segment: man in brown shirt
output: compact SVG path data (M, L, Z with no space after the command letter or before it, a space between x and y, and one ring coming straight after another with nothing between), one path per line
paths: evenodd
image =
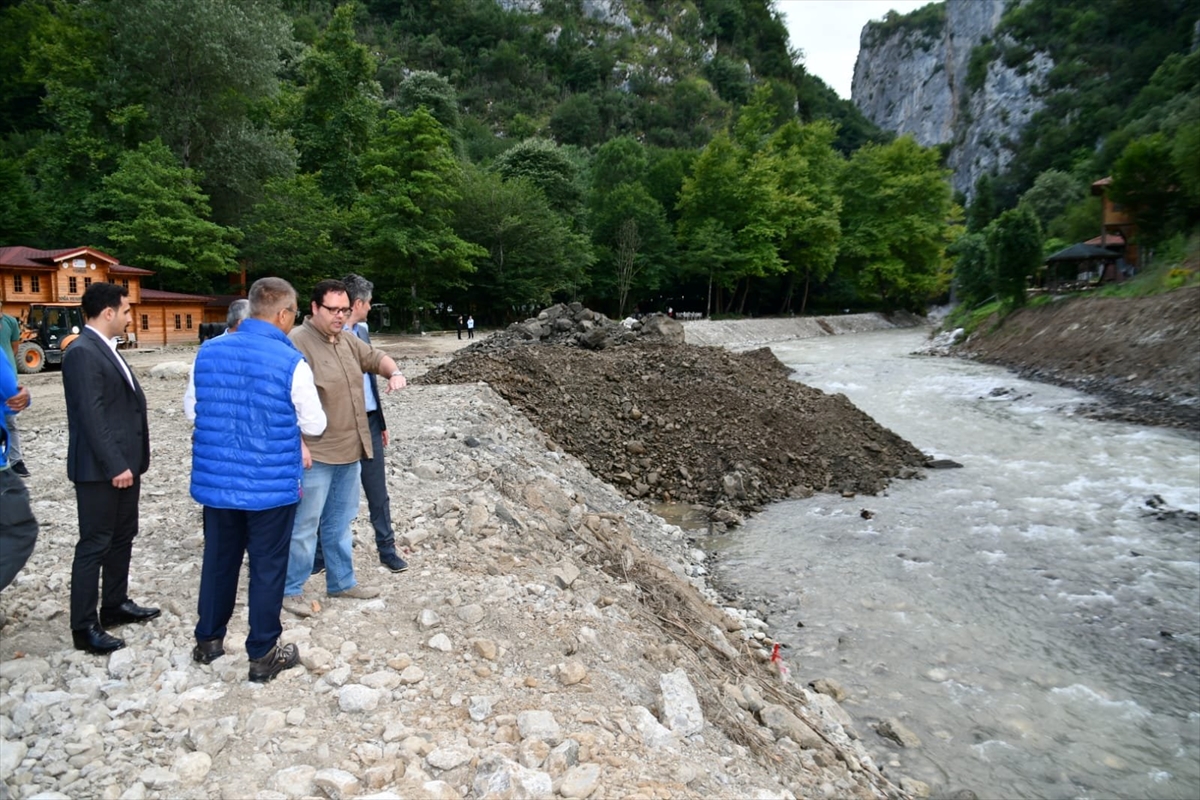
M329 596L366 599L379 595L379 589L359 585L354 574L350 525L358 511L360 459L374 457L371 434L367 422L362 374L375 373L387 378L386 393L405 388L406 382L393 358L342 329L351 311L347 289L341 281L325 280L315 286L311 298L311 315L288 336L311 366L328 425L320 436L303 436L306 453L302 498L297 509L290 549L283 608L300 616L311 616L315 605L303 596L304 584L311 574L319 529L326 566L326 591Z

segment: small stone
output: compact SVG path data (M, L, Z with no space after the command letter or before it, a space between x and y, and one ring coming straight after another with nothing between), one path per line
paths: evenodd
M410 685L419 683L425 679L425 673L418 665L410 665L401 672L400 680L402 684Z
M454 647L449 637L443 633L437 633L427 642L427 646L431 649L446 653L451 652Z
M565 686L571 686L580 683L586 678L588 673L586 668L582 663L577 660L570 660L559 666L558 677L560 683Z
M173 764L173 769L183 784L191 786L201 784L212 769L212 758L205 752L188 752L178 757Z
M461 622L472 625L477 624L483 620L484 616L484 609L478 604L469 604L461 607L457 610L456 615Z
M665 726L684 737L700 732L704 726L704 717L695 691L683 669L678 669L660 676L661 705Z
M472 646L475 653L480 657L490 661L496 661L498 656L498 648L495 642L487 639L476 639L472 641Z
M828 678L822 678L810 682L809 685L814 691L831 697L836 701L841 702L846 699L847 694L843 687L836 680Z
M570 588L578 578L580 574L579 568L569 561L564 561L552 570L552 575L554 576L556 584L562 589Z
M436 612L430 609L422 609L418 614L417 619L417 623L420 630L425 631L437 627L441 625L441 618Z
M493 702L492 698L485 696L471 696L468 703L468 712L470 717L473 721L480 722L486 719L491 715L493 707Z
M558 744L562 738L561 730L552 713L546 710L530 710L521 712L517 716L517 723L522 739L541 739L552 746Z
M341 710L349 713L366 712L373 711L378 707L381 695L380 691L361 684L350 684L341 688L338 693L338 703Z
M304 797L312 794L314 789L313 781L317 771L315 767L308 765L296 765L278 771L268 779L267 788L280 792L289 797Z
M566 798L577 798L581 800L588 797L598 788L601 770L598 764L590 763L571 767L563 776L559 789L560 794Z
M353 774L342 769L326 768L316 772L313 778L313 783L331 800L342 800L359 794L361 790L360 782Z
M877 724L876 731L880 736L891 740L905 748L916 748L922 746L919 737L905 726L897 718L889 718Z

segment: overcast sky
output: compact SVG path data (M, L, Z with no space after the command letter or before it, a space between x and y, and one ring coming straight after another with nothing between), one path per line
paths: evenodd
M890 9L904 14L928 4L932 0L776 0L776 7L785 18L792 47L802 49L804 66L809 73L818 76L844 99L851 98L851 85L861 30L868 21L882 18Z

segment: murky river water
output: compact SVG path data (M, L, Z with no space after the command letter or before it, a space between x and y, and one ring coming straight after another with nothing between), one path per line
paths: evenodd
M1087 398L1071 391L1021 380L1005 370L963 361L907 355L924 343L924 331L904 330L788 342L773 348L801 382L841 394L928 454L962 463L963 469L928 471L926 480L895 482L885 496L825 496L774 505L735 533L707 540L718 555L717 580L751 598L768 598L774 632L792 646L787 652L796 678L834 677L851 692L847 705L861 734L888 772L923 779L940 795L968 787L981 798L1200 798L1200 525L1179 515L1160 520L1145 501L1156 494L1173 509L1200 510L1200 445L1194 436L1126 424L1097 422L1070 413ZM923 740L920 748L900 750L878 738L869 723L896 716Z

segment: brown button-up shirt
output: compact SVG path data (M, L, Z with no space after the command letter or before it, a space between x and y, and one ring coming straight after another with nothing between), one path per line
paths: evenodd
M311 320L305 319L303 324L294 328L288 337L303 354L312 369L319 397L327 418L327 426L321 436L303 436L314 460L327 464L349 464L364 458L374 457L366 414L362 374L378 372L384 353L344 330L332 342L312 325Z

